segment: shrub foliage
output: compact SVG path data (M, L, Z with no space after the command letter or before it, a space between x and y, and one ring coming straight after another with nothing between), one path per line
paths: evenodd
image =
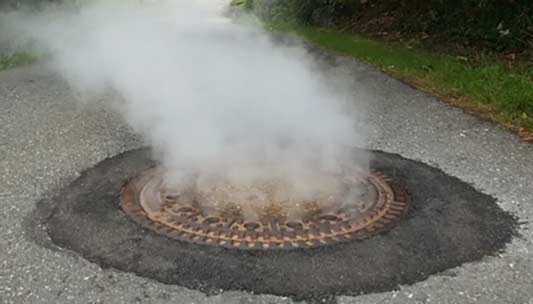
M245 0L247 7L253 9L262 18L275 21L289 21L307 25L324 26L342 25L349 21L356 30L381 31L394 31L402 33L419 33L444 36L453 41L463 44L481 44L486 47L496 50L533 48L533 1L529 0Z

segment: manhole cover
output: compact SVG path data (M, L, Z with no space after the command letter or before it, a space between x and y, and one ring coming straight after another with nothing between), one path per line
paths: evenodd
M124 211L139 224L156 232L177 240L195 243L241 249L278 249L311 248L352 240L365 238L391 228L407 211L409 203L407 192L379 171L372 171L363 177L342 176L342 187L338 195L330 195L310 201L290 202L277 199L275 194L280 185L263 184L252 189L249 204L237 204L234 193L243 190L229 185L217 185L210 189L197 190L194 186L178 191L167 186L164 180L165 173L160 169L156 168L147 171L130 181L123 189L121 195L121 205ZM262 204L254 204L253 200L262 200Z

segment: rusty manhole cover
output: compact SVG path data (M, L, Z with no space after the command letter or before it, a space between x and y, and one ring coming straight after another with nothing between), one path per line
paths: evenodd
M270 203L262 204L253 215L249 207L237 205L222 191L215 189L208 191L198 191L193 188L179 192L165 185L163 170L155 168L147 171L130 181L123 189L121 195L121 205L124 211L139 224L156 232L180 241L242 249L285 249L318 247L351 240L362 239L391 228L407 212L409 201L406 191L380 172L372 171L362 178L343 178L342 197L346 198L349 193L358 193L349 203L337 196L330 196L321 200L293 203L289 206L275 199L272 194L274 185L267 185L254 190ZM234 190L230 187L225 192Z

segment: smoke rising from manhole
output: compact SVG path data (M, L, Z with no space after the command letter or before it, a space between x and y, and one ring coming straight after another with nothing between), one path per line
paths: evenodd
M360 128L355 132L352 104L337 86L331 87L301 46L277 46L263 30L256 26L240 24L222 16L220 1L112 1L106 0L67 6L52 6L38 12L16 11L0 15L1 35L12 42L28 46L47 55L54 70L60 73L79 94L89 99L113 91L121 100L114 104L133 128L142 134L168 171L167 180L176 190L189 182L208 189L221 180L244 187L273 180L282 181L289 189L285 195L307 200L321 193L334 193L340 184L335 176L351 161L345 153L345 147L364 145L364 133ZM364 168L366 160L358 164Z

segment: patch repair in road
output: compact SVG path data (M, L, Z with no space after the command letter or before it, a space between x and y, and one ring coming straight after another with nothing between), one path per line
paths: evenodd
M151 278L167 284L175 284L208 292L223 290L245 290L250 292L288 296L298 300L326 299L338 295L348 295L391 290L402 284L410 284L426 279L431 275L501 251L516 233L516 221L514 217L500 209L494 198L476 191L473 187L430 166L403 158L399 155L370 151L371 168L380 172L410 191L411 202L408 213L389 230L366 238L334 243L314 248L292 248L288 250L247 250L202 244L170 238L140 225L125 213L121 207L120 193L125 184L156 165L147 149L127 152L104 161L84 172L82 176L52 198L39 202L30 224L34 227L44 226L52 243L77 252L90 261L109 267ZM46 243L42 234L35 233L34 237L41 243Z

